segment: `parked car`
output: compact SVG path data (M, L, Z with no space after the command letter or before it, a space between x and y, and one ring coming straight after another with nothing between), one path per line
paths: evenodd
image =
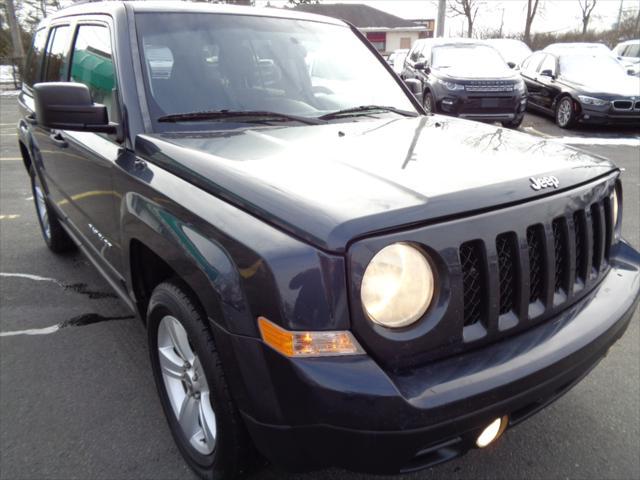
M626 74L624 67L612 56L584 50L579 51L565 50L557 54L543 50L535 53L522 63L521 73L529 91L528 108L554 116L557 125L563 128L570 128L579 123L589 123L610 124L615 123L640 124L640 82Z
M496 38L494 39L486 39L485 43L495 48L502 56L507 63L512 68L519 68L520 65L533 51L522 41L516 39L500 38Z
M627 69L628 73L636 76L640 75L640 38L619 43L613 50L614 53Z
M419 95L427 112L436 112L468 119L488 121L500 121L504 127L517 128L523 120L527 100L525 85L519 75L508 66L497 50L481 41L458 39L423 39L416 42L407 57L402 75L403 79L414 79L420 82L421 88Z
M388 59L388 63L399 76L402 72L404 67L404 62L409 51L409 49L398 49L391 53Z
M356 29L340 20L290 11L168 1L83 3L61 10L39 24L25 70L17 138L32 187L38 221L46 245L56 253L78 246L147 328L151 368L170 430L187 463L203 478L232 478L251 466L255 450L280 467L299 470L337 466L359 471L393 473L427 467L492 443L506 430L558 398L592 369L627 328L640 296L640 255L621 238L622 196L619 169L610 161L547 140L475 122L425 114L420 103ZM322 78L337 77L331 88L314 86L306 57L323 60ZM478 58L496 63L494 50L478 45ZM428 58L440 66L437 53Z
M556 54L582 51L586 51L593 54L602 54L614 56L613 52L605 45L601 43L577 42L563 42L551 44L544 48L543 51Z

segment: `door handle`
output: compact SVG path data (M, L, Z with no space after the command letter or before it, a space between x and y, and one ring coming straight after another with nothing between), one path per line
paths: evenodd
M54 131L56 132L51 133L49 137L54 144L61 148L65 148L69 145L68 144L67 142L59 131Z
M32 125L36 125L37 124L37 120L34 112L25 117L25 119L28 123Z

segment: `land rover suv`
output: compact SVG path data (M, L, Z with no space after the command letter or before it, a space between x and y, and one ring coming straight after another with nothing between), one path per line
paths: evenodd
M17 137L32 188L43 240L54 253L79 247L147 329L151 370L171 433L188 464L203 478L231 478L247 470L260 456L291 471L337 466L364 472L391 473L417 470L491 444L507 430L562 395L592 369L625 330L639 299L640 255L621 238L622 198L619 169L607 160L543 139L464 119L427 114L413 94L355 28L339 20L285 10L245 8L197 3L127 1L79 4L56 13L38 26L18 101L21 111Z

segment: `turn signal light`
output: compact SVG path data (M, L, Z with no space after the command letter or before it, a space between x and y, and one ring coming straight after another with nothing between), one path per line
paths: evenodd
M278 326L261 315L258 319L258 324L263 341L277 352L289 357L309 357L355 355L364 354L364 350L350 332L346 331L290 331Z

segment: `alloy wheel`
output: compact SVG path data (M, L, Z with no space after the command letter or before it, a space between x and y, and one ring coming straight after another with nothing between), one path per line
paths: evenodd
M198 357L193 350L186 331L180 322L174 316L168 315L162 318L158 327L158 357L164 385L173 411L185 437L195 450L204 455L210 455L215 449L217 433L216 417L210 402L210 391L202 365Z
M424 97L423 105L425 110L428 114L429 114L433 113L432 96L428 94Z
M559 125L563 127L569 123L572 113L572 102L569 98L565 98L561 100L561 101L558 107L557 120Z

